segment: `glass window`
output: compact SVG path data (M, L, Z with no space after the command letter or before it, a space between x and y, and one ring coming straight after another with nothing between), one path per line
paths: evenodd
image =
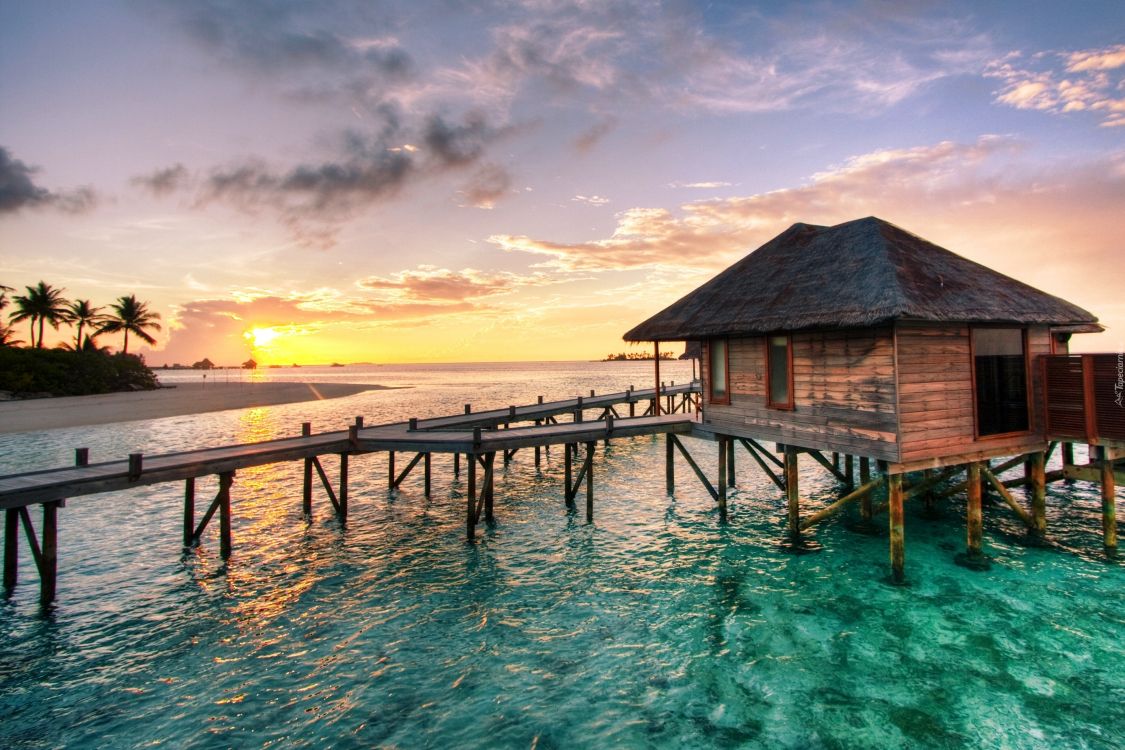
M768 394L768 401L770 406L785 408L792 408L792 385L790 381L790 337L785 335L769 336L767 340Z
M971 331L974 360L974 384L978 435L983 436L1025 431L1029 429L1027 373L1023 329L975 328Z
M728 385L728 366L727 341L723 339L714 339L709 342L710 399L714 402L725 402L729 400Z

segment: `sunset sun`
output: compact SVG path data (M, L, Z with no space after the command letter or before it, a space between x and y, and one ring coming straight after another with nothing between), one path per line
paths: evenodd
M258 348L267 347L279 337L279 332L272 328L268 327L261 328L256 327L244 333L244 337L250 342L253 348Z

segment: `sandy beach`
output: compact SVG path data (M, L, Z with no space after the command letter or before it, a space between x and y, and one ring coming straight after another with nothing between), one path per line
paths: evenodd
M159 390L0 402L0 434L150 419L231 409L256 407L343 397L370 390L383 390L385 386L335 383L187 383Z

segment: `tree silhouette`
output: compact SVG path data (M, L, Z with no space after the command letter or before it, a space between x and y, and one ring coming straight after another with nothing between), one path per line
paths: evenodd
M9 300L6 293L15 290L11 287L0 284L0 346L13 346L21 342L13 338L13 330L4 323L2 311L9 305Z
M155 343L155 339L144 329L162 330L161 325L157 322L161 317L158 313L148 310L146 302L137 300L135 294L121 297L109 306L112 311L106 318L98 333L107 333L124 332L124 339L122 353L127 355L129 332L133 333L139 338L149 344Z
M105 317L101 312L103 308L92 306L89 300L76 299L71 303L69 310L70 322L75 325L77 329L75 339L74 349L79 350L85 348L82 335L84 327L88 326L95 332L87 338L96 338L99 332L98 327L105 322Z
M26 287L27 294L13 297L16 309L9 318L14 322L28 320L30 324L32 346L43 348L44 323L50 323L56 330L61 323L70 321L69 301L62 296L64 289L57 289L41 281L34 287ZM38 336L36 336L36 327L38 327Z

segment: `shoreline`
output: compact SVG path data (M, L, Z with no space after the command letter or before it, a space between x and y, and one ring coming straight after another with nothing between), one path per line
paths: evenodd
M345 397L372 390L387 390L389 386L339 383L272 382L262 383L212 383L182 383L154 390L91 395L30 399L0 402L0 434L15 433L143 420Z

